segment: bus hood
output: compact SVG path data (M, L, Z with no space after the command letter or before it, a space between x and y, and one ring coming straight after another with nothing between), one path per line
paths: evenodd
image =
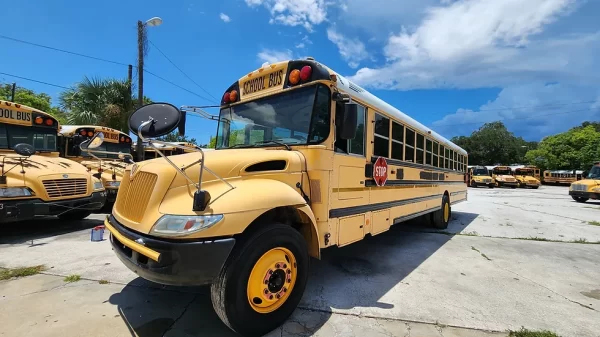
M41 183L45 180L58 180L74 178L86 179L87 193L92 189L91 182L91 176L84 166L76 162L63 158L34 155L27 158L15 155L0 156L0 161L3 165L2 169L7 179L7 187L17 187L24 186L29 187L35 194L36 196L46 200L47 194Z
M500 181L507 182L516 182L516 180L513 176L509 175L495 175L495 179Z
M259 197L262 192L274 193L279 188L286 189L297 196L299 200L304 201L295 187L295 183L302 181L301 172L305 169L304 157L300 152L266 148L259 149L233 149L209 151L205 152L205 166L236 188L230 191L230 187L205 169L202 176L202 188L210 194L212 203L210 209L210 213L227 214L239 211L252 206L248 203L231 202L232 198L239 201L245 198ZM113 211L113 215L125 226L142 233L148 233L157 220L165 214L190 215L199 215L192 208L192 199L196 188L163 158L157 158L140 162L128 167L121 183ZM199 179L201 153L189 153L167 157L178 167L184 171L193 182L197 183Z

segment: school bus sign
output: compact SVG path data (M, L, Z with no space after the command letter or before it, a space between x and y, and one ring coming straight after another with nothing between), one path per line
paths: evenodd
M0 107L0 123L14 124L18 125L31 126L32 124L32 112L26 111L22 111L18 109L11 107Z

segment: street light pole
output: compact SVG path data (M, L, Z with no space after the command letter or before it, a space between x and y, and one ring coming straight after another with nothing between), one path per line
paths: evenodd
M152 27L160 25L162 23L162 19L158 17L153 17L144 23L138 19L137 25L138 39L138 109L144 105L143 86L143 73L144 60L145 38L145 27L148 26ZM136 148L137 157L137 161L141 161L144 160L144 154L142 142L138 134Z

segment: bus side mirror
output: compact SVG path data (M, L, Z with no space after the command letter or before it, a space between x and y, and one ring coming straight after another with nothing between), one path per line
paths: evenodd
M129 117L129 127L131 132L137 136L139 127L143 125L141 132L143 138L154 138L166 135L179 128L179 133L183 134L185 130L185 112L183 112L173 105L168 103L152 103L139 108Z
M19 143L14 146L14 150L18 155L26 157L30 157L30 156L35 154L35 149L32 145L25 143Z
M344 103L344 109L340 117L341 119L338 125L341 128L340 133L340 138L344 140L354 139L356 135L358 109L358 105L354 103Z

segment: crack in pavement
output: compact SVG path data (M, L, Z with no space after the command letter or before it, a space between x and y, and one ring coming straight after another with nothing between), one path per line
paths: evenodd
M186 304L181 313L173 322L160 336L164 336L167 332L171 330L176 323L180 320L187 311L192 303L195 301L198 295L199 294L195 294L191 300Z
M510 207L515 208L528 212L532 212L555 216L578 221L585 221L580 219L564 216L565 215L560 215L544 212L532 209L527 209L520 207L507 204L503 204L492 202L491 203L496 205Z
M69 283L63 284L47 289L33 292L20 295L21 297L50 291L63 288L72 288L89 285L92 283L84 283L86 282L78 284Z

